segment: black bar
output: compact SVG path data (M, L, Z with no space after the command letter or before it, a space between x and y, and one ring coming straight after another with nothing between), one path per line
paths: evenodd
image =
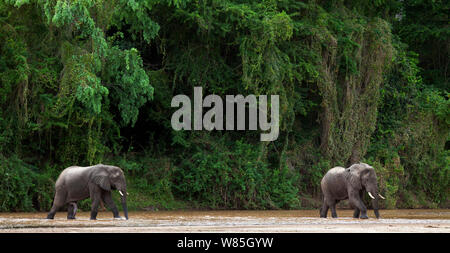
M427 250L438 249L442 247L447 248L450 239L449 234L396 234L373 233L361 234L357 233L345 234L341 233L335 234L326 234L320 233L314 234L292 233L279 234L267 233L192 233L188 234L182 233L165 234L157 233L122 234L118 233L111 234L107 233L65 233L57 234L53 233L29 234L11 233L7 234L0 234L0 242L2 248L12 247L16 250L20 248L36 250L54 248L59 250L70 249L81 252L85 250L120 251L130 252L135 249L139 252L157 248L166 250L187 251L198 251L196 252L223 250L232 251L238 250L243 251L273 251L294 249L298 252L311 252L311 249L326 250L365 251L365 249L376 250L415 250L419 247L427 246ZM262 241L266 240L265 246Z

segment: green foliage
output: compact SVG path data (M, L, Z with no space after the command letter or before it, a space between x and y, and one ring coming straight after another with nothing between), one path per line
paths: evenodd
M120 29L126 25L131 26L128 28L133 40L143 39L145 42L150 43L152 39L156 37L160 28L159 24L153 21L149 13L152 9L153 5L152 1L146 1L138 0L136 1L120 0L115 7L115 12L114 10L115 17L114 24ZM138 33L142 38L137 38Z
M430 1L406 0L402 4L402 8L394 25L395 29L404 42L408 44L415 52L419 53L419 57L420 61L418 65L423 68L421 72L423 77L426 81L425 85L430 85L441 89L449 93L449 80L448 65L450 60L449 53L450 30L448 27L448 14L450 10L450 2L441 0Z
M269 168L263 159L262 146L257 149L253 145L245 144L239 140L228 145L204 143L198 143L192 156L182 162L175 172L175 182L174 187L177 193L189 200L200 201L212 208L252 209L259 208L290 208L298 206L298 201L296 197L297 191L293 184L296 180L285 167L273 170Z
M450 93L442 91L438 89L429 88L422 91L421 96L419 103L421 103L421 107L425 110L431 112L437 119L439 121L445 126L450 126Z
M122 124L125 125L131 124L133 126L138 118L139 108L152 98L153 94L153 87L149 84L149 79L142 65L142 61L137 50L133 48L129 50L120 50L116 47L114 47L110 50L106 65L103 80L110 84L110 88L114 91L111 95L111 103L117 104L122 120Z
M24 162L15 156L11 157L6 157L0 156L0 211L31 211L36 209L47 210L50 206L52 199L51 193L52 191L53 185L47 174L39 174L34 167Z
M31 197L29 192L33 190L34 186L33 182L33 178L36 175L28 168L23 167L23 163L16 158L8 159L8 160L2 157L2 161L0 169L0 173L2 181L1 184L1 194L0 199L2 200L0 204L0 211L6 211L11 210L18 211L22 210L27 211L32 210L32 202Z
M408 52L405 45L396 40L394 45L397 52L393 62L393 69L386 75L380 103L377 128L372 138L372 144L368 156L380 162L380 167L384 167L383 173L389 175L385 186L387 194L396 193L394 202L389 202L388 207L394 207L398 205L402 205L401 201L414 203L409 196L411 192L423 199L421 206L426 206L426 200L436 203L444 203L448 197L449 176L448 171L448 153L445 149L446 143L449 139L449 126L448 122L449 112L448 100L443 96L443 92L435 88L427 87L419 75L417 54Z

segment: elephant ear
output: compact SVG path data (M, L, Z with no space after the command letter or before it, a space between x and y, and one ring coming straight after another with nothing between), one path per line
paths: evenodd
M348 168L346 170L348 174L348 179L353 188L357 190L362 190L361 177L363 170L359 165L355 164Z
M104 190L109 191L111 191L111 187L109 177L106 175L98 175L93 177L93 182L99 186Z

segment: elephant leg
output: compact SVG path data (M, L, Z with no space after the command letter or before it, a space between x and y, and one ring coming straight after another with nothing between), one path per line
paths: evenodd
M55 196L52 207L49 213L48 214L47 219L54 219L54 217L57 211L63 206L65 202L66 192L64 191L57 191L55 195Z
M95 221L98 213L98 208L100 203L101 197L101 191L98 186L94 186L90 187L90 196L92 201L91 208L91 215L90 219Z
M323 218L327 218L327 215L329 207L325 201L323 201L323 204L320 210L320 217Z
M332 218L337 218L336 205L336 201L333 201L333 203L331 203L330 208L331 210Z
M337 218L336 207L336 203L337 203L335 199L329 198L325 198L324 201L324 206L323 210L325 214L325 218L326 216L327 211L328 213L328 208L332 209L331 210L331 214L333 218Z
M101 199L97 198L92 200L91 213L90 219L92 220L96 220L96 219L98 212L98 208L100 200Z
M110 191L104 191L102 194L102 200L106 205L113 213L114 218L121 218L118 211L117 207L112 199Z
M353 193L355 194L350 194L349 198L350 204L354 206L358 211L358 215L359 213L361 214L360 217L362 219L366 219L368 218L367 213L367 209L364 204L360 198L358 193ZM354 217L357 211L355 209Z
M353 218L359 218L360 216L360 209L354 205L350 202L351 205L354 210ZM359 199L362 200L363 198L363 191L361 191L363 190L359 191Z
M75 219L76 212L77 210L77 206L76 202L70 202L69 205L68 210L68 214L67 219Z

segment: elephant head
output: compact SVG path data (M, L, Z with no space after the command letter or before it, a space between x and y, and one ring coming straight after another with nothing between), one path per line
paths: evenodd
M379 219L378 202L379 198L386 199L380 194L379 194L377 182L377 177L374 168L367 164L363 163L353 165L347 169L350 173L350 183L353 187L353 189L366 191L372 200L372 204L374 209L375 216Z
M128 196L125 177L123 172L120 168L115 166L102 165L97 167L99 168L94 171L92 177L94 182L104 190L110 191L113 190L117 190L121 196L121 200L125 218L128 219L128 213L126 201L127 194Z

